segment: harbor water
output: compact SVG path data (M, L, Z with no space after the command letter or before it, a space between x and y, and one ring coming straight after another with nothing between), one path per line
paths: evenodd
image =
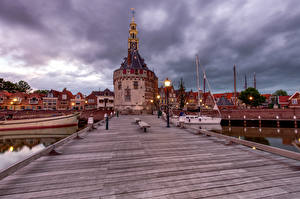
M242 127L232 126L210 125L203 126L198 125L200 128L209 130L218 133L229 136L235 137L241 139L258 143L287 150L296 152L300 152L298 148L293 145L293 143L298 143L300 140L300 129L290 128L283 128L261 127L263 128L255 127Z
M7 168L17 162L24 159L29 156L60 140L75 132L79 128L76 126L71 126L73 127L57 128L46 129L32 130L28 130L10 131L8 136L8 132L4 132L2 136L0 131L0 170Z

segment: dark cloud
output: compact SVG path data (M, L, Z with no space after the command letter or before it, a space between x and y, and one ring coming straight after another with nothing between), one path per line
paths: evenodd
M124 1L94 0L63 0L40 1L36 0L20 1L1 0L0 5L0 57L1 77L7 78L14 82L24 78L35 88L50 88L59 89L68 87L74 91L81 91L87 94L94 89L107 87L112 89L112 72L119 67L121 62L127 53L127 41L131 7L135 7L140 41L140 52L151 69L155 71L161 81L168 77L177 83L182 76L188 89L196 89L195 54L199 55L201 64L205 67L209 81L214 91L219 92L229 92L233 90L233 64L237 65L239 90L243 89L244 75L247 75L249 86L253 83L253 72L257 74L257 86L261 92L272 92L276 89L287 89L290 93L299 89L300 60L299 56L300 48L300 7L294 0L280 1L261 1L257 0L239 1L223 1L219 0L203 1L156 0L148 1L128 0Z

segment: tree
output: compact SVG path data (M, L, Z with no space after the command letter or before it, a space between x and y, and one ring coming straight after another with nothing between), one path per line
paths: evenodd
M21 92L26 92L30 90L31 89L30 85L25 81L21 80L17 83L16 82L17 90Z
M182 109L184 108L185 104L185 100L186 96L184 83L182 78L180 79L179 88L179 108Z
M49 90L35 90L34 93L43 94L48 94Z
M288 95L286 91L281 89L280 90L276 90L273 94L275 96L287 96Z
M16 92L14 91L18 90L16 84L12 83L14 82L7 81L3 81L3 90L5 90L9 92Z
M265 97L260 94L255 88L251 87L248 88L240 93L239 98L244 103L247 105L249 105L255 107L261 105L266 100Z

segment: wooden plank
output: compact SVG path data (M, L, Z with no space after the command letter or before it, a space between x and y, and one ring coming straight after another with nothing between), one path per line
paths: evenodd
M204 197L235 198L244 197L253 198L265 196L273 197L278 196L287 197L294 192L300 192L298 186L300 179L300 162L258 150L254 150L241 145L226 145L223 138L200 136L178 128L167 129L164 122L152 116L141 116L141 119L147 123L151 123L152 134L141 134L135 125L130 124L135 116L123 116L111 119L109 131L104 131L104 127L100 126L97 130L90 133L84 139L66 143L59 149L64 152L61 156L47 156L42 157L16 172L12 175L0 181L0 198L93 198L195 198Z

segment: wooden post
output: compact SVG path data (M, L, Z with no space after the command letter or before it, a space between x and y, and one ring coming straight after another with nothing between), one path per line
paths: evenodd
M294 117L294 127L297 128L297 120L295 119L297 119L295 115L294 115L293 119Z
M246 127L246 116L244 114L244 127Z
M231 126L231 119L230 121L231 116L229 115L228 114L229 124L227 125Z
M280 128L280 124L279 117L277 114L276 118L277 122L277 128Z
M258 116L259 122L259 128L261 128L261 116Z

